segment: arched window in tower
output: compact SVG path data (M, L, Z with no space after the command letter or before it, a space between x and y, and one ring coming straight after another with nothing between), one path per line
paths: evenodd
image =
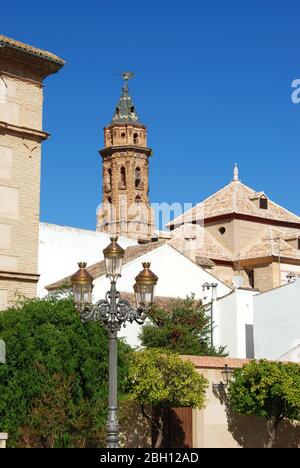
M140 204L141 202L141 198L138 194L135 198L135 202L136 204Z
M140 187L141 183L141 171L139 167L138 166L135 170L135 186L136 188Z
M126 188L126 170L124 166L122 166L120 170L120 187L122 188Z
M138 144L139 142L139 136L136 132L135 134L134 132L133 139L134 144Z
M135 112L135 107L133 106L132 105L130 110L132 114L133 113Z
M104 188L106 192L107 192L111 191L112 185L112 171L110 168L105 172L104 177Z
M108 190L111 190L112 188L112 170L110 169L108 169Z

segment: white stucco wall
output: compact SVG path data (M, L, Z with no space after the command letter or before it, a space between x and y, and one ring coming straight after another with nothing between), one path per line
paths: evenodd
M142 269L142 262L147 261L151 262L151 269L159 278L156 290L156 295L167 297L167 296L184 298L194 292L196 298L201 299L203 294L202 288L202 284L206 282L214 282L219 284L217 289L219 297L231 291L228 287L205 270L194 263L176 250L170 246L165 244L146 254L123 266L122 277L118 279L117 287L120 292L128 292L133 293L133 286L137 275ZM122 330L119 335L125 337L128 343L134 346L139 346L138 335L140 330L140 326L133 324L128 324L126 328ZM95 302L105 297L105 293L109 287L109 280L103 276L94 281L94 285L93 294Z
M255 358L277 359L299 344L300 340L300 278L296 282L285 285L254 297L254 332Z
M250 290L236 289L230 294L224 297L218 299L216 304L214 322L215 326L214 331L214 344L217 346L226 346L226 352L228 352L230 357L241 358L246 358L246 330L246 325L253 325L253 297L258 293Z
M38 270L40 277L38 284L38 296L44 296L48 292L43 288L47 285L75 272L78 268L77 263L80 261L86 261L89 266L104 259L102 251L110 242L109 235L104 233L44 223L40 223L39 240L39 251ZM136 245L138 241L121 237L117 240L124 249L131 245Z

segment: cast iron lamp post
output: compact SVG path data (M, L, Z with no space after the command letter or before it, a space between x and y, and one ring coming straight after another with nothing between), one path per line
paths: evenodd
M92 305L92 286L93 278L86 269L86 263L79 263L79 269L71 278L73 288L74 300L75 305L81 316L82 322L87 322L92 320L102 322L108 333L109 341L109 394L107 428L107 448L118 448L119 444L119 428L117 412L117 332L121 329L122 325L125 326L127 321L131 323L134 321L142 325L146 319L149 308L154 301L154 291L158 278L150 269L150 263L143 263L143 270L139 273L135 279L134 290L136 299L137 307L132 306L129 302L120 298L120 294L116 289L116 281L121 275L123 257L125 252L117 243L118 237L110 237L111 242L103 251L106 271L106 275L110 280L110 291L107 291L105 300L100 300L94 305Z
M211 287L211 292L210 313L210 321L211 347L215 346L214 345L213 334L214 323L213 325L214 320L215 310L215 304L217 296L217 291L218 283L209 283L207 282L202 285L202 289L204 294L203 298L206 299L207 297L208 292Z

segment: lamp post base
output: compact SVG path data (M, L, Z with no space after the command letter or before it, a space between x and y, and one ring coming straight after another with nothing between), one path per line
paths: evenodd
M117 414L117 407L109 407L108 411L107 430L107 448L119 448L119 426Z

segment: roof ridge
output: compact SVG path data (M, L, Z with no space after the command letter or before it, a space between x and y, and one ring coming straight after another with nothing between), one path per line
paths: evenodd
M66 62L58 56L50 52L30 45L14 39L8 37L0 34L0 44L1 42L5 44L6 44L11 47L25 51L44 58L50 60L54 61L62 65Z
M216 192L211 195L207 198L204 199L197 203L191 208L187 211L181 214L172 220L168 222L165 226L167 227L173 224L175 224L176 220L182 218L180 217L186 216L196 208L205 202L209 200L227 187L228 187L232 184L240 181L231 181L231 182L227 184L221 188Z

